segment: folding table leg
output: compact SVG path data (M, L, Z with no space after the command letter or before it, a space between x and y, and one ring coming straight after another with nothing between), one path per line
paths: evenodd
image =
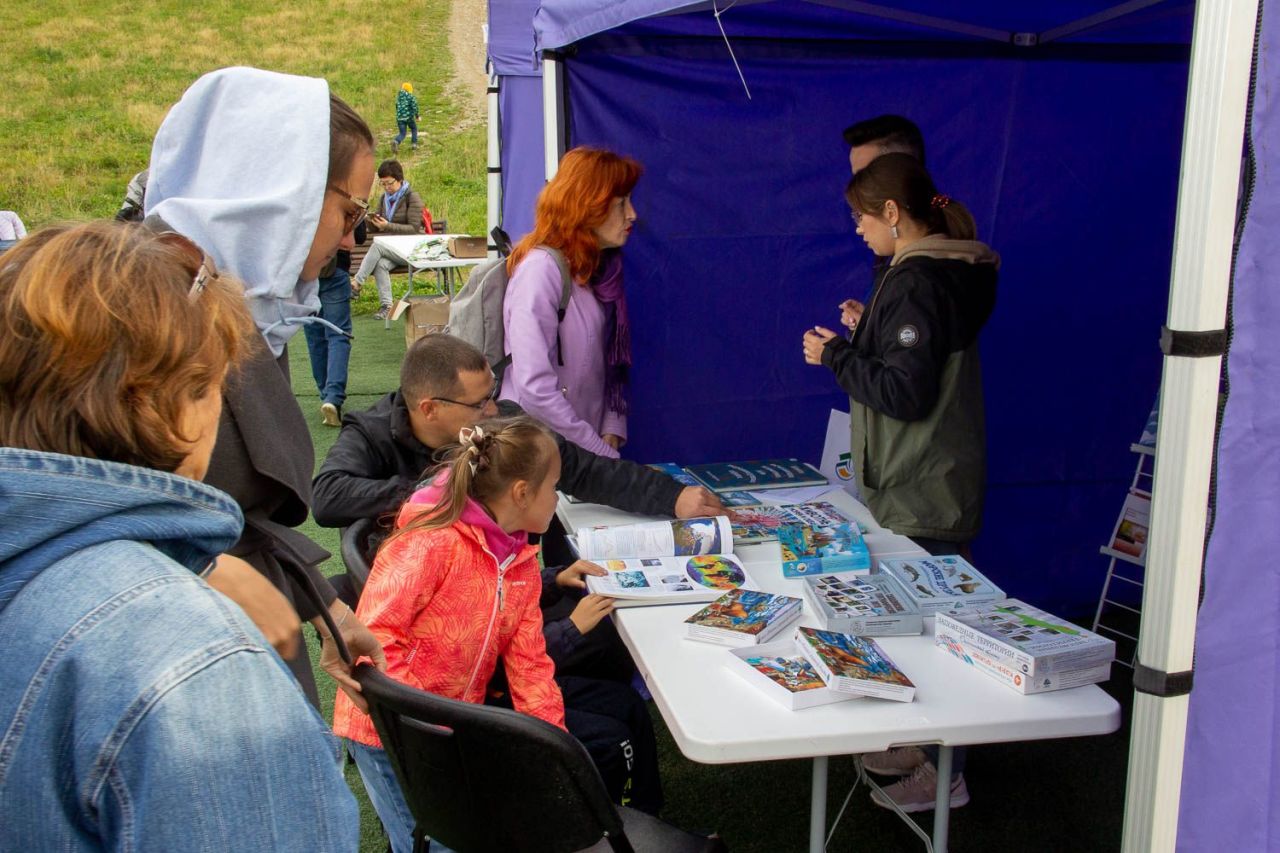
M946 853L948 843L950 794L953 759L953 747L943 745L939 747L937 767L937 776L933 836L933 853Z
M828 756L821 756L813 758L809 849L810 853L823 853L825 844L826 827L825 823L828 785Z

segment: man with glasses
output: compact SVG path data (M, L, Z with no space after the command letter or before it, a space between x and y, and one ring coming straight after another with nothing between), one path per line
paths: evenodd
M416 234L424 232L422 199L405 178L402 166L396 159L382 161L377 170L378 181L383 193L369 212L368 227L373 234ZM363 283L370 274L374 276L379 296L380 306L374 317L384 320L391 310L392 300L390 273L400 261L383 255L375 242L366 255L352 282L352 292L358 294Z

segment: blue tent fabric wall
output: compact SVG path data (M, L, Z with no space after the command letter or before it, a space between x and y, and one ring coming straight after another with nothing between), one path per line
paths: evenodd
M872 259L855 235L841 194L849 169L840 130L856 119L886 112L906 113L926 131L931 169L943 190L973 206L981 235L1005 257L998 308L983 341L991 453L987 527L976 548L979 560L1014 593L1071 615L1092 610L1105 566L1096 549L1109 534L1132 466L1127 444L1136 439L1159 381L1158 330L1165 312L1186 71L1185 59L1161 57L1143 61L1017 60L999 56L931 57L929 49L891 53L846 42L748 41L733 46L753 95L748 101L723 45L717 40L636 36L625 30L580 41L567 61L571 144L600 144L638 157L647 168L634 197L641 219L624 254L636 349L629 456L644 461L707 461L793 453L816 461L829 408L848 406L826 371L802 364L799 337L814 323L836 328L838 301L867 294Z
M1205 558L1202 604L1197 622L1194 689L1190 697L1177 849L1184 852L1280 850L1280 813L1276 809L1280 762L1277 703L1280 693L1280 627L1277 623L1277 604L1280 600L1280 526L1280 409L1276 404L1276 377L1280 372L1280 351L1275 344L1276 329L1280 329L1280 242L1280 162L1273 147L1280 131L1280 100L1276 97L1277 56L1280 51L1280 7L1263 5L1250 132L1256 175L1235 264L1230 309L1231 342L1227 358L1229 391L1219 433L1214 521Z

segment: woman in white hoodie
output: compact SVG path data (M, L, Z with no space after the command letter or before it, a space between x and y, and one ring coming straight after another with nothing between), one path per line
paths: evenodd
M260 334L240 373L227 381L217 442L205 482L232 494L245 516L244 532L227 559L223 558L208 580L238 602L276 645L312 701L318 703L310 662L297 631L298 617L311 621L327 636L321 615L304 594L307 586L315 587L353 652L383 660L376 640L350 611L316 568L330 555L293 528L307 518L314 454L306 422L290 390L286 344L304 323L319 322L318 274L340 247L353 245L352 232L366 214L366 198L373 181L373 137L366 123L330 91L326 81L247 68L226 68L206 74L192 85L165 118L153 143L144 226L178 232L201 246L220 267L245 283L245 296ZM325 642L321 664L359 704L358 687L341 662L332 642Z

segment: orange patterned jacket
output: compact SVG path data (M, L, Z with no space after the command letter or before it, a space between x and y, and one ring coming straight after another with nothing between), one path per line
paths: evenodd
M449 527L411 532L392 540L379 551L355 613L383 644L388 664L387 675L407 685L446 697L480 704L499 657L503 657L514 708L564 729L564 707L560 691L553 679L555 666L546 654L539 603L541 585L536 546L524 544L502 566L487 546L483 528L462 520ZM334 709L334 733L367 745L382 748L371 719L339 690ZM425 508L422 504L410 502L403 507L396 525L401 527Z

